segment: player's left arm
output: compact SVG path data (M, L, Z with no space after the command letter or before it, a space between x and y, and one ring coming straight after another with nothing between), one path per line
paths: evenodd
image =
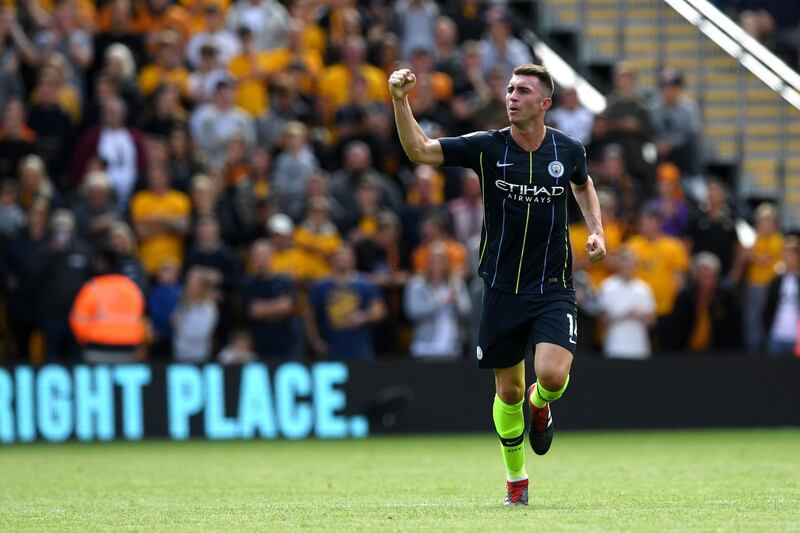
M588 173L585 148L579 141L573 139L575 143L576 158L570 183L574 195L583 215L590 233L585 248L588 253L590 261L594 263L602 260L606 254L604 235L601 219L601 212L598 197L592 179Z
M599 201L597 195L592 178L587 176L586 181L582 184L578 184L571 182L572 191L584 217L590 233L585 248L592 263L600 261L605 257L606 253Z

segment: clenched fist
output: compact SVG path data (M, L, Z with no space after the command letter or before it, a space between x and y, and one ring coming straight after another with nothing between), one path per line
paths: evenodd
M396 71L395 71L390 75L388 83L392 99L401 99L413 88L416 82L416 76L408 69L401 69Z

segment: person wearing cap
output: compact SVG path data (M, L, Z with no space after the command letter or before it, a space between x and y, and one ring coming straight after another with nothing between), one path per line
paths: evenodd
M295 282L303 284L310 278L310 271L308 267L307 254L294 243L294 224L288 215L281 213L271 215L267 223L270 244L274 247L274 253L272 259L272 270L276 273L290 276Z
M221 6L215 0L210 0L205 4L204 13L206 27L205 31L194 34L189 40L186 47L186 58L191 66L195 68L199 66L201 57L201 48L207 44L212 44L219 52L221 65L226 68L229 62L240 51L240 44L234 32L225 28L224 21L224 16L221 10Z
M701 173L702 135L702 113L696 101L689 98L684 92L684 76L682 72L672 69L667 69L661 75L661 96L652 112L652 122L654 127L656 148L660 161L670 161L677 165L685 175L692 176Z
M647 283L652 291L656 302L655 312L657 317L656 330L660 346L670 347L670 339L672 332L669 316L673 312L676 296L685 283L685 277L690 265L689 257L682 242L676 238L663 233L660 212L652 207L647 207L641 212L639 220L639 233L632 236L625 243L635 256L637 264L634 275Z
M310 201L306 218L297 229L294 234L294 239L297 246L306 252L310 279L318 279L331 274L330 257L342 245L342 239L330 216L330 203L325 197L317 197Z

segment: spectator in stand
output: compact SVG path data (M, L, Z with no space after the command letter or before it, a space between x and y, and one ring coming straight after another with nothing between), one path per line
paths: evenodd
M168 359L172 353L173 326L172 319L181 297L182 289L180 282L180 269L177 263L171 260L165 260L160 266L155 282L150 289L147 296L147 312L152 328L152 341L149 354L156 359Z
M218 50L221 64L225 67L240 50L240 44L234 32L235 28L225 30L224 17L221 11L221 6L216 2L212 1L206 3L204 11L206 27L204 31L194 33L186 45L186 59L193 68L197 68L201 60L201 48L205 45L212 45Z
M148 188L135 194L131 202L131 216L140 244L140 255L145 268L150 275L155 275L163 261L172 260L182 265L184 256L184 247L183 240L189 230L190 200L184 193L170 188L170 183L166 167L162 165L153 165L148 174Z
M147 156L143 137L138 129L126 126L125 122L127 110L124 101L119 97L113 97L101 103L101 124L84 132L77 142L72 161L71 182L76 185L80 185L92 158L97 156L107 163L107 172L115 192L115 197L122 211L127 207L137 181L147 167Z
M216 287L228 290L238 285L238 267L235 255L221 238L220 225L214 216L205 215L198 220L196 224L194 244L187 254L183 270L187 271L197 266L202 266L206 270L204 274Z
M670 341L674 332L669 320L674 308L676 296L683 286L686 272L689 267L689 259L683 243L674 237L663 234L661 227L662 223L659 212L651 208L646 208L640 216L639 234L632 236L626 243L630 250L636 257L635 277L643 280L651 287L656 305L655 311L657 317L656 332L660 348L673 347Z
M380 205L398 212L403 202L397 186L390 178L373 167L369 147L361 141L353 141L345 147L344 156L344 164L342 169L332 174L330 190L332 197L342 206L346 213L354 213L357 209L357 203L353 193L362 181L368 177L377 183L380 193Z
M330 275L331 271L330 260L331 256L342 244L342 239L336 227L330 217L330 202L325 198L313 198L309 205L307 216L294 233L294 240L297 246L305 251L309 268L321 277Z
M214 101L213 100L219 82L223 80L230 80L232 84L234 82L229 75L225 66L220 60L219 51L213 44L206 43L200 48L200 64L189 74L187 83L188 89L188 97L192 104L196 106Z
M580 105L576 89L571 86L563 91L557 108L548 112L548 117L553 123L556 128L574 137L583 143L584 145L590 143L594 118L591 112Z
M417 77L417 82L412 92L409 96L413 112L424 132L431 137L446 136L453 128L452 115L444 104L437 98L434 77L430 74L424 74Z
M173 187L182 192L187 192L193 176L205 172L207 168L206 161L197 154L195 152L190 135L185 125L181 125L170 132L168 140L168 147L170 174L172 181Z
M179 90L182 97L189 97L189 71L183 64L180 45L181 39L178 34L170 30L165 30L158 35L158 43L154 57L154 62L143 66L140 70L138 76L141 93L145 96L151 96L161 84L174 86Z
M89 278L92 265L92 253L90 247L76 236L75 219L71 212L62 209L55 211L51 218L51 233L47 252L43 259L42 265L38 267L39 300L38 305L40 325L44 333L46 357L50 359L75 360L78 356L78 348L70 328L68 317L74 300L84 282Z
M764 347L765 333L763 327L763 317L769 283L775 277L777 267L783 257L784 241L783 235L778 231L777 211L774 206L768 203L761 203L755 211L756 239L752 247L744 250L744 260L746 264L745 277L746 281L745 298L746 305L743 324L745 346L753 353L760 353Z
M302 122L293 121L286 124L281 140L282 150L275 160L273 166L271 185L271 194L275 196L276 202L288 212L297 212L303 200L302 195L310 176L319 170L319 164L308 141L308 129Z
M78 234L89 242L102 242L107 236L112 224L120 220L120 216L112 196L113 192L108 175L102 171L92 171L84 178L81 190L81 200L74 208L78 229Z
M667 234L679 238L683 238L687 231L689 220L689 210L680 181L680 170L674 164L666 162L659 165L657 171L657 188L658 196L652 201L652 205L662 214L662 229Z
M481 38L485 32L487 15L488 3L483 0L458 0L457 2L453 2L450 10L449 15L454 21L459 30L462 40L476 40Z
M270 85L270 107L258 117L256 122L258 135L258 144L271 151L278 143L287 123L294 121L298 121L306 123L310 122L311 111L310 107L300 96L297 90L296 83L292 77L286 74L276 74L272 79Z
M151 98L152 104L146 108L142 118L142 131L147 134L165 138L170 137L174 131L184 128L188 121L188 114L181 104L179 88L175 85L166 83L158 86Z
M81 287L69 313L69 325L82 349L82 358L86 363L102 364L131 363L141 358L145 334L144 318L145 304L142 292L134 282L119 273L116 253L104 249L97 257L95 267L97 274Z
M220 188L209 175L197 174L192 177L189 189L192 209L190 226L195 230L200 220L208 218L214 219L218 227L217 231L224 242L230 245L234 245L238 243L237 239L239 227L239 221L231 200L226 196L220 194Z
M407 192L407 200L401 215L407 248L412 249L419 245L422 220L434 213L443 214L442 204L444 199L444 178L437 168L427 165L418 165L413 170L413 181Z
M59 184L63 183L62 178L68 166L68 149L71 145L73 126L70 116L61 107L58 100L57 83L51 70L42 68L39 72L38 80L28 113L28 124L35 134L36 153L45 161L49 174L54 177Z
M26 217L24 212L17 202L18 196L18 188L16 183L9 179L0 180L0 244L5 245L7 241L15 237L18 231L26 225Z
M435 70L448 74L453 80L463 67L461 50L459 48L459 41L458 28L451 18L444 16L439 16L434 23L434 39L435 47L433 51L436 62Z
M741 317L732 292L720 285L720 262L712 253L702 252L695 256L692 268L692 282L680 292L675 302L673 335L671 339L675 342L673 348L699 353L712 351L740 349L740 331Z
M212 162L217 164L222 163L228 143L235 138L241 138L245 143L248 149L252 149L256 142L256 134L254 121L245 111L235 105L235 90L231 79L222 79L216 84L213 102L196 107L191 116L190 121L192 136L198 147L206 151Z
M621 62L616 65L614 83L615 87L614 92L608 97L608 105L605 114L609 121L609 129L616 142L622 146L627 164L633 173L643 177L648 184L653 177L652 164L644 159L643 149L646 144L653 142L654 132L648 104L636 88L636 73L629 63Z
M25 122L25 108L22 100L16 97L8 98L3 109L2 124L0 124L0 176L13 176L21 160L25 157L35 153L36 149L35 143L36 134Z
M269 60L269 54L256 48L254 36L249 26L241 26L236 30L240 43L239 53L231 59L228 65L228 70L237 83L237 95L236 104L254 117L268 110L268 83L270 65Z
M414 324L410 349L412 356L420 358L458 358L463 354L464 324L471 311L471 299L462 275L457 269L451 269L447 245L441 242L434 242L429 249L427 268L423 273L417 274L410 279L405 288L405 312Z
M500 66L495 66L488 71L488 93L479 101L474 112L471 117L470 130L476 130L482 128L501 129L508 124L508 119L505 100L507 91L507 85L511 75L507 75Z
M452 200L446 205L453 222L455 239L462 243L466 243L471 239L481 235L483 227L483 204L480 179L473 170L467 169L462 175L462 192L460 197Z
M368 278L358 275L355 269L355 259L352 247L344 245L332 257L333 274L315 285L311 291L309 299L310 309L306 319L309 341L315 352L333 359L372 359L375 352L373 334L374 325L383 320L386 314L386 308L378 289Z
M599 182L617 198L617 212L620 220L627 224L632 225L635 221L637 212L646 197L645 186L639 178L633 176L629 173L623 151L619 145L610 145L604 150L602 164L598 173Z
M110 226L108 234L108 240L111 248L118 256L121 273L132 280L145 292L149 285L149 276L144 267L137 254L137 250L136 241L132 230L125 222L117 221Z
M26 50L29 57L34 53L33 46L16 18L16 10L9 6L0 6L0 74L0 109L4 108L7 100L13 96L17 96L24 93L23 81L20 72L21 59L26 58Z
M305 252L296 245L293 238L295 226L290 217L282 213L276 213L268 219L267 228L270 236L269 241L274 250L272 257L272 269L275 273L289 276L302 287L309 279L317 277L310 269Z
M790 356L797 353L796 348L798 337L798 326L800 320L800 240L795 236L790 236L785 239L783 251L783 270L771 280L768 287L766 301L764 306L763 323L767 338L767 350L770 356Z
M418 79L425 78L430 79L436 100L445 101L449 100L452 96L453 92L453 83L450 75L435 69L435 58L431 49L423 47L412 50L410 56L411 67ZM411 102L415 102L417 88L415 87L408 95Z
M38 306L41 288L39 272L45 265L45 260L48 255L48 219L49 207L46 201L40 199L33 202L27 211L27 227L19 232L0 251L0 256L5 274L3 281L3 291L5 295L5 311L16 349L16 358L21 359L31 356L31 338L38 325Z
M616 259L617 272L600 283L597 306L600 313L600 321L605 327L603 350L605 356L609 358L645 359L651 356L651 350L648 328L655 324L656 316L656 305L652 290L646 282L635 277L636 257L630 250L622 249L617 252Z
M246 318L255 353L260 357L269 358L299 358L303 349L301 325L297 313L298 304L295 283L291 277L275 273L273 266L275 248L267 240L257 240L250 246L250 264L252 275L245 279L242 289L242 313Z
M34 200L39 199L46 200L51 208L58 207L62 204L61 199L48 176L44 161L37 155L30 155L23 158L19 164L19 185L18 200L20 205L24 208L29 207Z
M118 94L122 97L126 104L129 113L137 122L142 106L142 96L137 83L136 74L137 66L130 50L124 45L120 43L114 43L105 51L105 67L102 74L108 76L117 89Z
M432 0L403 0L395 2L390 23L390 30L400 37L402 45L402 56L408 59L415 50L425 49L432 53L435 47L434 38L434 25L439 14L439 8L436 2Z
M684 75L679 71L668 69L662 73L661 84L661 97L652 112L652 119L658 156L660 161L669 161L678 166L684 175L691 176L699 174L702 170L702 113L696 102L684 94Z
M710 252L721 261L721 276L725 282L733 282L739 279L742 267L742 249L738 239L735 224L728 205L728 194L727 187L720 181L716 179L710 179L708 183L708 192L706 204L701 212L691 219L686 237L687 248L694 254L704 251Z
M156 40L159 33L169 29L177 32L184 44L189 37L192 31L198 32L200 28L195 27L192 15L180 5L166 0L144 0L137 5L137 24L144 34L149 48L151 48L151 43Z
M488 24L487 33L481 42L485 71L488 75L491 68L500 67L506 81L510 79L514 68L518 65L532 63L533 59L530 51L526 44L512 35L512 20L510 14L501 7L493 7L487 14Z
M350 92L344 89L351 85L354 79L359 76L365 78L367 85L366 93L361 96L364 100L374 102L389 102L388 88L385 75L380 69L366 62L366 45L364 39L359 36L348 36L342 44L342 57L341 62L325 68L320 75L319 86L319 97L322 106L325 123L330 125L337 111L346 104L352 104Z
M104 17L103 8L101 8L99 25L101 30L93 35L93 45L95 53L95 58L88 77L92 79L101 68L101 60L105 58L106 50L112 45L116 43L122 44L130 50L137 65L141 65L146 56L145 45L143 35L135 30L135 23L133 19L134 11L130 0L112 0L107 3L107 17Z
M492 99L492 93L484 74L484 66L480 44L475 41L465 41L460 48L462 59L462 65L457 73L453 75L454 96L450 103L450 109L454 117L456 124L455 128L459 131L469 131L473 125L473 117L477 108L484 102Z
M181 297L172 317L173 325L173 357L176 361L188 363L202 363L211 359L213 352L213 338L219 315L218 309L214 298L215 282L207 269L197 266L190 269L187 273Z
M423 273L427 268L431 247L435 243L441 243L447 252L449 269L454 273L462 276L466 275L467 256L465 247L449 235L447 229L447 220L446 215L440 212L430 214L421 221L420 232L422 239L421 244L412 252L412 265L415 273Z
M84 75L91 65L94 57L93 41L89 33L81 25L85 22L79 19L75 3L70 0L60 0L55 4L52 18L47 26L35 34L32 40L36 48L36 54L33 61L33 66L39 66L46 61L49 55L55 53L61 54L67 59L72 75L69 83L75 86L81 96L85 96L86 86Z
M243 26L247 27L253 35L257 37L255 45L258 50L270 50L282 47L286 45L287 36L292 20L287 10L282 3L276 0L242 0L231 5L227 12L226 19L226 26L232 32Z

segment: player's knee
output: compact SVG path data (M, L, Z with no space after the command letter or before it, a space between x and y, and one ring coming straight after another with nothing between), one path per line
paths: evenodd
M568 358L566 357L561 360L548 362L543 368L539 369L537 376L538 381L546 389L552 391L560 390L564 385L570 370L572 359L571 354Z
M496 383L496 392L499 398L506 404L515 404L522 400L524 396L524 383L520 383L513 381L505 381Z

